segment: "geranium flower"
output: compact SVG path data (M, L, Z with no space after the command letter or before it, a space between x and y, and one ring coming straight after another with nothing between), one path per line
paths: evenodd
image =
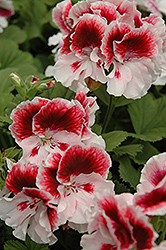
M163 0L144 0L146 1L142 0L135 0L138 5L139 6L144 10L149 11L147 12L152 12L160 16L161 16L161 12L162 13L166 14L166 2Z
M140 207L139 208L143 211L142 212L148 215L165 215L166 213L166 153L162 153L162 154L157 155L150 158L143 168L140 180L140 184L137 187L137 192L135 195L135 205Z
M40 167L40 169L37 178L37 186L42 190L47 190L53 197L51 203L58 204L57 209L58 215L64 223L68 220L70 222L77 224L83 224L87 223L85 215L86 211L91 207L89 206L94 206L94 193L105 188L113 189L113 183L110 181L106 181L106 179L109 167L111 167L111 162L110 158L106 152L101 148L92 145L88 146L81 144L78 145L73 145L66 150L62 156L58 153L53 153L47 158L46 166Z
M127 0L112 1L87 1L78 2L76 5L70 5L70 10L64 12L65 18L70 21L70 29L67 29L63 40L64 43L58 54L55 65L47 70L47 76L54 75L54 77L64 85L76 91L79 85L87 86L91 90L99 87L103 83L107 83L107 89L108 93L117 96L123 95L128 98L136 99L146 94L151 85L162 71L166 69L165 64L165 58L163 55L165 43L165 26L160 17L154 15L149 18L141 19L141 14L136 8L135 4ZM62 19L64 26L65 22L62 17L63 10L62 8L60 16L56 16L56 23L60 22L59 26L62 32ZM60 4L67 6L70 1L65 1L59 4L54 8L54 13L60 8ZM62 74L65 69L68 74Z
M44 191L39 190L36 186L36 176L38 171L38 167L29 163L20 161L19 163L15 164L12 169L9 173L6 180L5 184L8 189L16 195L12 198L4 197L0 199L0 218L6 222L6 224L14 228L13 234L20 239L25 240L26 232L36 243L45 243L54 244L57 240L53 233L54 230L57 229L58 218L56 208L52 206L49 206L49 202L52 198L50 194Z
M114 195L106 190L104 192L97 195L97 204L96 206L89 215L88 231L89 235L82 235L81 245L84 250L91 250L95 246L95 250L105 250L109 249L116 250L124 250L135 249L140 250L147 249L151 249L155 244L153 243L157 236L156 232L153 229L152 225L148 222L148 218L142 214L136 209L131 205L132 194ZM126 201L129 200L129 203Z
M7 20L5 19L8 17L13 15L14 13L14 9L12 1L8 0L0 0L0 33L3 32L3 28L6 28L8 24Z

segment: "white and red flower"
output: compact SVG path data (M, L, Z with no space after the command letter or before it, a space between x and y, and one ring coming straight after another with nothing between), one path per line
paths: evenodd
M132 194L115 195L105 190L101 195L101 193L97 195L97 204L96 206L89 215L89 219L88 230L89 235L82 235L81 245L84 250L92 250L95 245L95 250L105 250L109 249L124 250L135 249L140 250L147 249L151 249L155 246L154 241L157 237L157 235L152 226L148 221L148 218L144 215L137 209L132 206L130 200L132 200ZM126 201L129 200L129 203Z
M142 211L144 213L148 215L165 215L166 213L166 153L162 153L162 154L157 155L150 158L144 167L141 174L140 183L137 187L137 192L135 195L134 202L135 200L135 206L138 206Z
M63 151L67 149L67 147L74 143L78 143L81 141L85 141L86 145L91 139L96 143L104 146L103 140L99 137L91 132L91 127L94 122L94 114L98 107L94 97L86 97L87 90L85 89L79 91L76 96L75 100L69 101L61 98L57 98L52 100L36 97L31 101L23 102L17 106L17 108L12 111L11 118L13 120L13 124L8 128L11 130L12 134L16 141L23 149L23 158L28 158L29 161L38 164L45 160L49 153L54 150Z
M77 145L73 145L66 150L62 156L58 153L51 153L47 160L46 165L40 168L37 178L37 186L41 189L47 191L51 194L53 198L51 203L56 204L57 206L58 215L65 224L67 220L70 222L77 224L83 224L87 223L85 214L90 207L95 205L94 198L94 192L103 190L107 188L113 189L113 183L110 181L106 181L108 171L111 166L111 161L109 155L101 148L94 146L86 146L82 144Z
M12 1L8 0L0 0L0 33L3 32L3 28L6 28L8 24L8 20L7 22L6 18L13 15L14 13L14 7Z
M101 83L107 83L107 89L108 93L117 96L123 95L128 98L136 99L146 94L151 85L162 71L166 69L165 65L166 61L163 55L165 43L165 26L160 17L154 15L148 18L141 18L141 13L136 9L136 5L128 0L114 1L87 1L79 2L72 6L70 3L70 10L62 9L56 17L56 22L62 32L62 23L67 28L66 20L70 20L70 29L67 29L63 40L64 43L60 50L54 66L50 66L46 72L48 76L53 75L59 81L66 86L76 91L80 83L86 87L88 78ZM61 5L65 6L69 6L69 1L63 1L54 8L54 12L58 11ZM68 73L63 75L64 70ZM65 19L61 17L65 16Z
M5 220L6 224L14 228L13 234L20 239L25 240L26 234L27 232L31 238L38 243L45 243L54 244L57 240L53 233L54 230L57 229L58 223L57 209L49 204L49 202L52 198L51 195L47 192L38 189L36 185L36 176L38 171L38 167L27 162L21 161L14 165L12 169L9 173L6 180L5 184L8 189L16 195L12 198L4 197L0 199L0 218Z

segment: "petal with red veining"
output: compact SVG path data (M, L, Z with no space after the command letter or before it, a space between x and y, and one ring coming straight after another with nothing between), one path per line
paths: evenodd
M154 188L151 192L147 192L144 194L136 194L135 197L135 205L140 207L143 213L147 214L148 215L165 215L166 209L166 176L165 179L160 187L156 188Z
M96 14L100 16L105 18L107 22L107 24L108 24L117 19L118 15L119 17L117 10L116 12L116 7L115 5L108 2L104 2L99 1L92 3L91 4L91 9L93 10L94 14Z
M36 184L39 188L48 192L53 196L55 200L59 197L59 193L57 190L57 189L59 185L60 184L56 178L57 172L57 170L58 164L61 158L61 155L58 153L54 153L50 155L47 161L47 162L49 165L45 167L40 167L40 169L37 176L36 180Z
M53 8L52 15L53 20L55 24L59 27L62 33L67 34L71 31L72 24L72 20L69 17L69 12L72 7L72 2L70 0L66 0L57 4L55 8Z
M108 172L109 167L111 167L111 160L108 154L102 149L98 147L92 146L86 146L86 147L80 144L81 145L74 145L69 148L68 148L60 162L58 173L57 175L59 180L60 180L64 182L69 182L72 175L77 176L80 174L89 174L93 172L99 173L103 178L105 178Z
M139 59L143 57L151 58L155 56L156 55L158 51L157 46L158 39L157 35L156 30L152 29L152 27L148 25L145 24L138 29L134 29L132 30L127 34L123 37L122 41L115 41L114 44L114 48L116 56L120 61L128 61L135 58Z
M166 154L165 152L158 155L152 157L148 160L143 169L142 172L140 180L141 183L145 182L145 181L151 184L153 188L154 187L155 187L160 184L160 183L164 178L166 175Z
M29 101L23 102L17 106L17 108L13 110L11 114L11 119L13 120L13 124L8 128L10 129L12 134L16 139L19 142L31 136L34 136L34 134L32 130L32 120L35 114L39 111L41 107L46 105L46 104L50 101L44 98L35 97L32 101Z
M78 135L81 133L84 119L83 120L84 115L84 111L82 107L78 103L76 104L64 99L56 98L51 101L36 114L34 118L33 129L35 133L43 137L46 136L47 138L47 132L59 132L65 130L68 132L72 132Z
M139 213L136 209L131 207L127 207L126 212L126 216L129 220L129 222L133 228L133 237L135 238L136 242L137 250L148 249L150 249L155 245L154 242L155 241L157 237L157 233L154 230L152 226L148 221L148 218ZM142 241L142 236L144 237Z
M131 28L129 25L125 24L119 24L115 21L112 21L107 27L105 33L105 35L102 41L102 45L101 48L103 53L106 57L106 66L107 70L109 68L112 61L115 55L114 54L113 42L116 41L121 41L125 34L126 34L130 32Z
M24 187L36 187L36 178L38 171L38 167L29 163L25 163L20 161L20 162L17 163L13 165L12 169L7 176L5 184L7 188L15 194L16 194L19 192L21 192Z
M87 54L93 50L96 47L100 48L101 44L101 41L104 35L105 30L106 26L106 22L100 17L98 15L86 14L79 20L79 21L76 26L75 30L71 37L72 38L72 42L71 49L76 52L79 56L82 55Z

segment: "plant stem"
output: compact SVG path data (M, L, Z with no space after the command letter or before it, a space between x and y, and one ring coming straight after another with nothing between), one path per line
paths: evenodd
M103 133L107 132L108 123L109 124L112 117L112 115L114 111L115 107L115 103L114 99L112 95L110 95L109 103L106 114L103 124L102 134Z

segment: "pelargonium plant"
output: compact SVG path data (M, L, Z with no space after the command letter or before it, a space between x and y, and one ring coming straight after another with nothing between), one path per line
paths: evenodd
M53 50L55 65L51 66L48 61L45 73L46 77L42 80L32 75L24 80L17 74L11 72L10 76L12 84L11 93L13 99L0 119L4 118L9 125L8 132L15 141L15 147L20 149L2 149L0 171L4 181L0 193L0 218L11 230L15 238L4 245L4 249L32 249L113 250L166 250L166 153L163 149L165 144L166 132L166 99L163 93L166 80L166 35L165 24L156 1L146 11L154 12L144 17L137 8L136 2L127 0L105 0L101 1L89 0L79 1L74 4L69 0L65 0L58 3L52 10L53 23L61 30L49 38L48 45L54 45ZM140 7L145 3L147 8L151 1L137 1ZM3 2L8 3L12 1L0 1L0 14ZM12 158L9 154L18 150ZM6 116L10 109L10 119ZM156 5L157 11L152 8Z

